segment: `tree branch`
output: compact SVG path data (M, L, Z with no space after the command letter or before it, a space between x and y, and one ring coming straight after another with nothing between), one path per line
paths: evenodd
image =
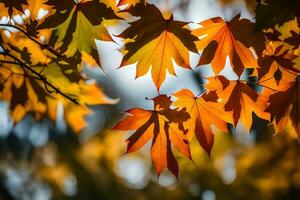
M31 40L37 44L43 49L46 49L53 54L58 58L62 56L58 53L51 47L45 44L43 44L37 40L33 37L29 35L26 31L19 27L14 25L8 24L0 24L0 27L8 27L13 28L21 32L25 35Z
M47 77L45 77L36 71L26 64L16 57L8 53L0 52L0 55L8 56L9 57L16 61L16 62L7 61L8 63L13 64L19 64L19 66L20 66L31 72L33 74L37 76L40 80L44 82L46 88L48 86L52 89L57 93L68 99L74 103L78 105L79 104L77 100L70 97L62 92L61 91L60 89L56 87L45 78ZM48 92L48 89L47 90Z

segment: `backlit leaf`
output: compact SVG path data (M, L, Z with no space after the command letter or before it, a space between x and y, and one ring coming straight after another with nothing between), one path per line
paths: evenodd
M182 123L188 119L189 115L183 110L170 110L171 102L167 96L163 95L153 99L154 103L154 110L147 110L136 108L127 111L128 115L113 128L116 130L120 130L129 131L134 130L135 132L128 139L127 152L133 152L138 150L150 140L152 139L151 152L151 159L159 176L166 167L178 178L178 164L171 150L171 145L174 145L175 148L185 156L191 158L189 146L184 130L181 130L177 123ZM170 104L167 107L166 104Z
M210 63L215 74L217 75L224 69L227 57L229 57L229 61L234 72L239 76L241 75L245 68L252 68L256 69L258 67L257 64L254 53L248 48L254 47L257 52L262 51L263 47L263 43L264 39L262 33L258 32L257 34L253 32L254 25L255 24L246 19L241 19L239 14L232 19L228 22L219 17L209 19L199 23L201 27L193 31L196 36L201 37L197 43L197 47L199 50L203 50L199 63L199 65L209 64Z
M217 100L215 95L213 93L207 94L202 95L204 96L196 97L190 90L184 89L175 93L174 96L178 99L172 104L175 106L181 108L186 108L191 118L186 122L184 122L185 127L189 129L188 137L195 135L199 143L205 150L209 154L210 154L214 141L214 134L212 130L212 126L215 126L224 132L228 132L227 126L227 122L232 124L232 114L224 111L224 106L220 103L212 101L212 99Z
M111 41L112 39L107 30L103 24L103 19L117 19L117 18L112 9L108 8L105 4L98 2L100 1L94 0L90 1L86 0L81 1L78 3L72 0L48 0L46 5L53 6L51 7L57 11L54 14L46 18L44 22L38 27L41 29L50 28L54 29L57 36L57 43L61 43L60 51L65 53L69 57L71 57L78 52L85 52L91 55L99 65L98 51L97 53L95 39L102 40Z
M255 113L259 117L267 120L270 118L269 114L264 111L267 105L267 101L266 97L258 94L251 88L245 83L239 80L232 80L228 81L223 77L214 77L209 79L208 77L209 83L206 87L212 91L216 91L219 97L221 102L225 103L225 111L229 112L233 112L233 122L235 126L240 121L244 125L246 129L250 130L253 121L252 114ZM222 85L222 88L214 88L214 85Z
M277 24L282 24L287 21L296 17L300 20L300 12L299 14L300 6L300 2L297 0L267 0L269 1L260 0L258 5L256 9L256 21L255 28L256 30L260 30L271 27L275 26Z
M165 19L157 7L150 4L142 5L144 4L139 4L134 7L130 8L127 12L134 16L139 16L140 19L132 23L130 27L118 36L131 40L125 44L125 48L121 51L125 54L120 67L132 64L137 63L136 78L143 76L151 69L152 78L158 90L160 88L166 77L167 72L175 76L175 72L172 59L180 66L187 69L190 69L189 55L189 51L197 52L194 42L197 39L189 33L191 32L185 27L187 23L173 20L173 17Z

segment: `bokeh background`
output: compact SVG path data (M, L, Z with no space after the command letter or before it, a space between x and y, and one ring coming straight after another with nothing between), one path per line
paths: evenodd
M86 74L97 81L109 96L120 100L117 105L93 107L93 114L87 118L89 125L80 135L73 134L64 121L63 115L64 111L60 108L57 116L58 120L54 123L47 118L37 122L29 115L14 127L8 113L8 106L6 102L0 102L0 200L15 199L25 200L70 199L123 200L142 199L186 200L184 199L210 200L219 199L224 200L283 199L300 199L300 144L296 136L291 134L288 127L285 133L281 133L274 136L272 128L265 122L255 118L254 122L257 128L252 130L250 134L245 132L242 126L238 125L237 130L227 133L215 131L216 139L210 159L194 139L191 143L193 161L185 159L175 153L179 160L180 172L178 181L173 175L166 171L158 178L152 166L149 154L149 145L136 153L124 155L126 145L124 141L130 133L111 131L111 127L122 117L121 112L133 107L152 108L152 102L144 99L156 96L157 92L149 74L135 80L135 66L129 66L118 70L122 57L119 50L122 46L122 41L115 37L115 43L98 41L99 52L103 65L103 70L86 67ZM150 2L159 6L162 11L173 12L175 19L196 23L215 16L221 16L228 20L239 13L246 18L254 20L255 0L154 0ZM177 67L176 71L177 77L168 76L160 92L170 94L184 88L188 88L197 93L203 89L203 78L212 74L208 66L196 68L199 55L191 54L192 65L194 70L190 71ZM112 35L116 35L126 28L128 23L111 24L109 30ZM222 74L234 78L226 67Z

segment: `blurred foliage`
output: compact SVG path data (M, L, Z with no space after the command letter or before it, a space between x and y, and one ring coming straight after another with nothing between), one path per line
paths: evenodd
M193 162L176 155L179 161L180 175L178 180L168 172L163 173L159 179L151 167L150 159L148 153L149 145L137 153L124 155L126 145L124 141L127 137L124 133L113 131L102 131L88 139L84 140L72 133L61 134L54 130L50 131L49 143L41 147L35 147L28 141L19 137L14 133L0 139L0 200L19 199L41 200L46 199L62 200L69 199L103 199L107 200L124 199L144 200L161 199L183 200L196 199L247 200L257 199L270 200L299 199L300 193L300 143L292 129L287 128L285 133L272 136L262 124L262 128L251 135L240 133L234 135L223 133L216 133L215 144L210 157L199 146L195 140L192 141L192 150ZM114 123L120 110L112 110L107 118L112 118L106 123ZM250 11L254 12L256 0L244 0ZM238 1L230 0L217 0L224 5L230 6ZM189 0L179 1L178 5L185 9ZM251 136L257 140L251 142Z
M218 199L226 200L233 199L296 199L300 194L300 145L296 138L288 134L280 134L266 137L256 144L244 145L237 141L232 135L224 133L216 133L216 144L213 148L211 158L197 145L196 141L192 142L192 152L194 160L192 161L178 157L181 170L180 176L178 181L170 174L166 172L158 179L153 170L145 152L124 155L125 149L124 134L116 131L105 131L80 144L77 138L72 135L55 136L45 147L31 149L30 157L26 159L20 159L17 154L6 151L7 146L1 144L1 163L0 167L1 177L1 185L9 183L10 179L15 179L9 171L14 170L20 177L28 174L26 180L12 190L1 187L2 199L21 199L17 197L22 193L22 200L26 193L33 199L35 193L31 190L33 183L43 184L50 188L52 199L164 199L205 199L208 191ZM143 173L144 177L138 188L131 182L135 177L128 178L124 176L132 166L120 165L120 161L125 159L131 161L127 163L141 162L147 167L140 172L136 171L136 175ZM15 144L10 148L17 148Z
M248 8L250 12L254 12L257 4L257 1L255 0L237 0L239 1L235 0L218 0L221 4L226 5L230 5L237 2L243 2L247 5L247 9Z

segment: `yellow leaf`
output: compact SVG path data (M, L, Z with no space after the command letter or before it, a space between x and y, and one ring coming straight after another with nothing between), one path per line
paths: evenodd
M122 52L125 54L120 67L121 67L131 64L137 63L136 78L143 76L151 69L152 78L158 90L161 86L165 79L167 71L172 75L176 75L172 61L173 59L180 66L187 69L190 69L189 54L189 50L197 52L194 42L197 38L191 35L190 31L185 27L186 23L178 21L174 21L173 18L165 19L157 7L150 4L142 5L144 4L137 4L136 6L129 9L128 13L142 18L132 23L130 27L123 32L119 36L128 40Z

